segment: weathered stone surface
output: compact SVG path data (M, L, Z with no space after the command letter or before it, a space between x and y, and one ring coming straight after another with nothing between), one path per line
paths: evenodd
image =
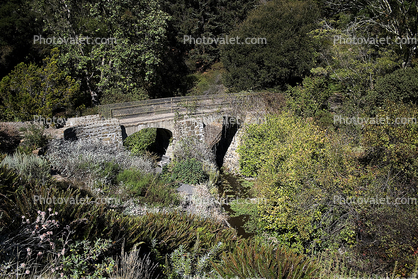
M67 139L77 140L78 139L85 139L98 140L104 143L114 145L118 147L123 147L122 134L122 129L117 119L103 119L97 115L93 115L91 116L81 117L74 119L76 120L71 119L67 120L67 124L65 128L64 134L64 138Z
M237 130L237 132L234 137L226 153L223 160L223 166L225 170L231 173L238 174L239 172L239 159L240 157L237 151L241 141L241 138L244 132L243 128Z

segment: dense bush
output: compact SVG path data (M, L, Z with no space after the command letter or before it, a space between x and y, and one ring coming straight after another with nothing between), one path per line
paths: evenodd
M79 89L79 84L60 69L57 62L59 55L58 49L53 49L51 56L44 59L44 64L41 68L32 63L28 64L22 63L18 64L12 72L0 81L0 119L11 120L19 119L24 121L29 120L33 120L34 115L41 115L45 117L50 117L58 110L65 109L71 107L70 101L78 95Z
M326 133L322 131L311 122L284 113L279 116L269 118L266 123L257 126L253 125L249 127L247 135L243 139L243 143L239 150L241 156L240 165L244 174L258 176L255 185L256 191L266 202L259 205L257 215L260 229L273 235L282 243L287 245L300 252L310 253L352 242L354 234L354 229L352 225L352 215L346 213L342 207L332 203L333 195L343 194L351 189L350 182L355 182L351 168L354 163L345 149L336 142L330 140ZM348 177L351 181L342 179ZM347 185L346 189L341 185Z
M246 20L235 28L228 36L233 37L240 37L241 44L225 44L221 49L221 60L227 71L225 78L225 84L235 90L257 90L267 88L280 87L285 88L287 84L292 84L296 81L300 81L314 65L314 55L313 43L307 34L314 29L318 14L318 9L314 1L299 1L275 0L259 6L250 12ZM251 44L244 44L244 38L266 38L267 43Z
M163 172L163 176L167 180L171 182L180 182L192 184L198 184L203 182L207 180L208 176L204 170L203 171L203 166L202 162L198 161L194 158L190 158L183 160L179 161L175 161L168 167L164 168Z
M45 134L45 128L40 125L32 124L28 126L21 129L24 131L24 139L22 143L18 146L18 150L24 153L30 154L28 153L30 153L37 148L41 148L46 146L50 137Z
M286 92L288 106L298 115L305 117L314 117L317 122L323 124L331 124L332 117L329 112L330 107L329 104L329 100L332 94L332 86L328 84L328 80L322 77L306 77L301 85L289 88Z
M347 265L352 269L369 274L383 274L397 267L397 275L406 276L411 272L414 264L417 226L415 205L393 204L396 199L404 198L418 199L416 192L417 164L416 155L416 125L371 124L365 125L362 140L362 146L352 146L344 142L344 138L331 130L324 131L309 121L284 113L282 115L271 117L262 125L249 127L240 148L242 172L258 177L255 184L256 191L266 202L258 205L256 212L250 211L256 221L251 223L259 228L254 231L266 233L292 249L314 255L322 251L331 251L342 249L344 257L355 257ZM393 120L397 117L417 117L416 108L402 105L389 105L378 111L380 116ZM390 204L379 204L377 198L389 198Z
M146 128L148 129L143 129L127 137L124 141L124 146L135 155L143 155L146 151L150 151L150 148L155 144L157 133L157 129L155 128Z
M375 87L374 98L371 100L375 106L380 107L384 105L385 100L397 103L400 102L404 103L409 104L409 103L418 104L418 70L415 68L407 68L405 69L399 69L394 72L378 78Z
M153 174L145 174L138 170L133 169L125 170L118 174L117 179L119 186L125 188L129 197L133 197L138 198L140 202L154 205L165 206L175 205L179 203L179 198L174 187L159 180L159 178Z

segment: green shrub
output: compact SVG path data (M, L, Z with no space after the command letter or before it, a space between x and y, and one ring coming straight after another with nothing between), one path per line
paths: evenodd
M200 257L196 252L200 242L196 242L193 252L187 252L182 245L172 253L169 255L169 259L167 267L169 271L168 276L169 279L179 279L188 278L192 276L195 278L205 278L209 273L213 273L212 267L210 261L216 256L217 252L222 245L221 241L211 249L205 254Z
M127 137L124 141L124 146L135 155L141 155L145 153L145 151L149 150L155 143L157 133L157 129L155 128L147 128L139 131Z
M180 182L192 184L198 184L203 182L208 179L208 175L204 172L202 163L194 158L191 158L179 161L175 161L172 163L171 170L168 168L164 168L163 172L163 176L167 179L172 182Z
M240 278L262 278L299 279L318 278L319 272L318 266L312 261L301 255L298 255L283 246L279 247L264 244L259 241L251 240L245 240L232 251L228 253L224 252L221 256L221 262L212 262L213 266L222 278L235 278L236 275Z
M30 153L37 148L44 147L47 145L48 141L50 138L46 135L45 134L45 127L33 124L32 124L27 127L28 128L23 128L24 134L24 138L23 142L19 145L18 150L19 150L24 153L28 154Z
M117 177L117 180L119 184L124 186L127 190L130 197L133 196L139 198L139 201L149 204L156 205L167 206L175 204L176 206L179 202L179 197L175 191L174 187L159 180L158 177L152 174L143 174L141 171L132 169L122 171Z
M406 69L399 69L391 73L377 79L374 92L371 93L371 100L369 100L370 104L376 108L383 106L385 99L396 103L398 102L418 104L418 70L415 68L408 68Z
M122 169L122 167L114 161L110 161L112 162L104 162L102 166L99 166L99 171L98 176L102 178L104 180L105 184L116 184L117 182L117 175L119 174Z
M106 278L113 270L115 266L115 260L109 257L103 259L99 258L112 247L112 240L103 240L99 238L93 244L89 241L83 240L70 245L66 254L64 251L61 261L63 275L64 273L64 278L69 278L73 279L84 278L87 276L95 278Z

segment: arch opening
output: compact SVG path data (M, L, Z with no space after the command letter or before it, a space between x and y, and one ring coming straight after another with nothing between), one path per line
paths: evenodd
M218 168L221 168L223 164L224 158L229 148L234 137L238 130L241 126L241 123L238 118L226 116L223 118L222 129L220 139L212 148L213 152L215 153L216 161Z

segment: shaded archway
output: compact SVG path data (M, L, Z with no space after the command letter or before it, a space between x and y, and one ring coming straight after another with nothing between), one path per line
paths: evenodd
M225 155L235 135L240 127L241 122L237 119L233 117L224 117L223 120L222 130L220 140L214 145L212 149L215 154L216 158L216 163L219 168L221 168L222 167Z
M157 128L155 143L151 146L149 151L154 153L161 157L165 154L168 147L170 143L172 136L172 132L169 130L161 128Z
M170 143L172 136L172 131L162 128L147 127L149 128L144 128L128 136L124 140L124 145L128 147L128 149L136 153L141 153L146 151L152 153L156 155L160 158L165 154L168 147Z

